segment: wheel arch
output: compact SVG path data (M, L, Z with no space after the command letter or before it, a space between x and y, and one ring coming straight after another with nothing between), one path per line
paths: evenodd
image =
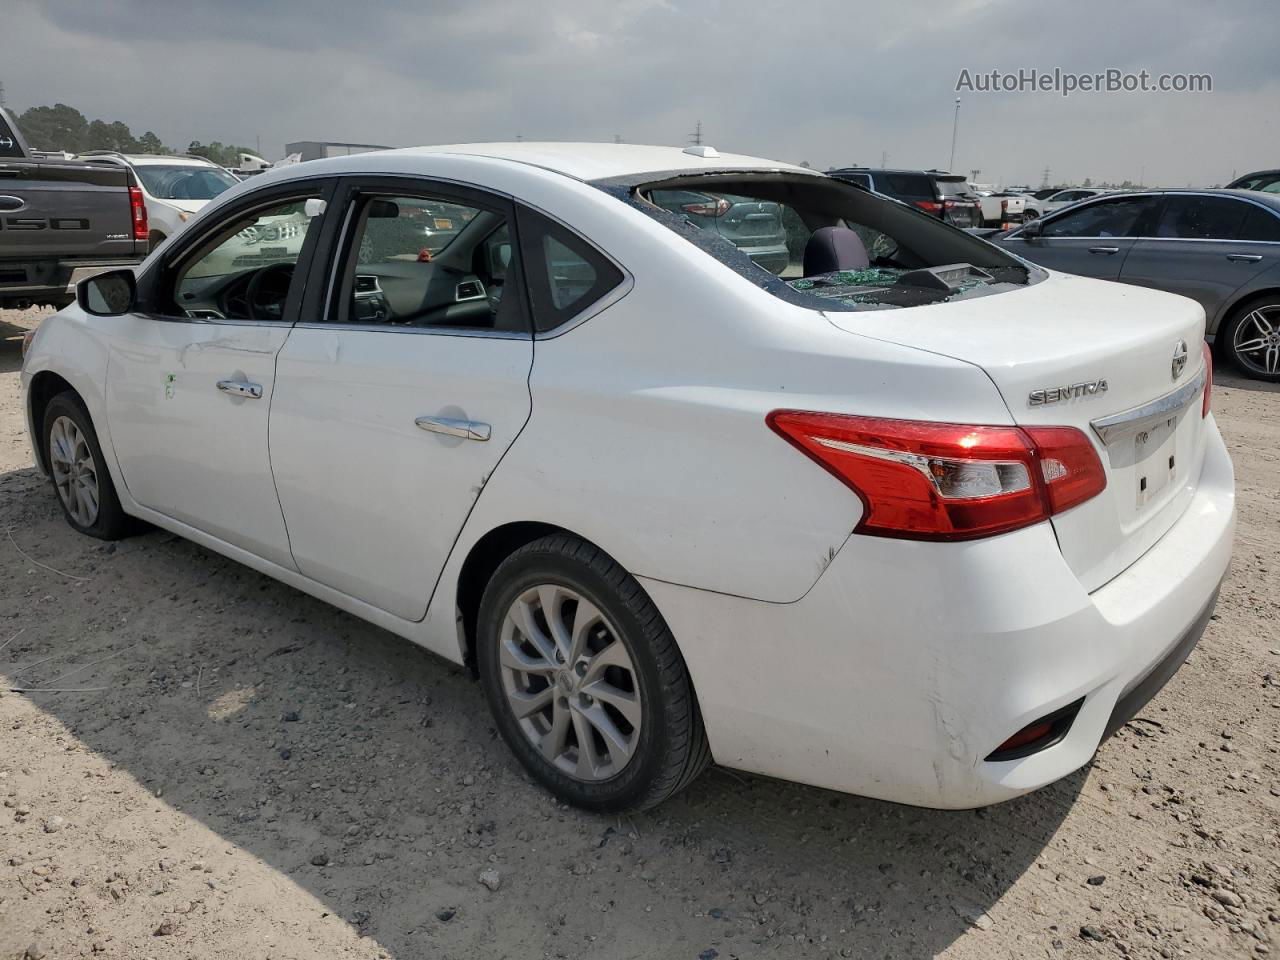
M456 588L456 602L459 618L459 642L462 648L463 661L473 677L477 676L475 657L475 633L480 604L485 588L501 563L510 555L527 544L551 534L564 534L591 542L572 531L550 523L535 521L516 521L502 524L488 531L471 546L460 568Z
M83 397L70 382L52 370L42 370L34 374L28 390L29 420L32 430L32 445L39 469L47 475L49 468L46 458L43 439L44 435L44 415L49 402L56 396L64 392L71 392L88 408Z

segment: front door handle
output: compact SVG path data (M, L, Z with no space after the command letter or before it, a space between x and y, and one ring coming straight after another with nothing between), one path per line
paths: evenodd
M262 398L263 389L260 384L237 380L221 380L216 383L217 389L230 395L254 399Z
M1225 257L1230 261L1254 263L1260 262L1263 258L1261 255L1241 254L1229 254Z
M1089 248L1090 254L1111 255L1119 252L1119 248L1112 246L1099 246Z
M424 430L458 438L480 441L486 441L490 439L491 433L491 426L484 422L439 417L423 416L415 419L416 426Z

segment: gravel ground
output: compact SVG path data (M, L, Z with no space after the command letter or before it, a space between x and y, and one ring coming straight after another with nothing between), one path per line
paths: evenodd
M1237 466L1240 520L1234 567L1204 641L1165 691L1076 775L1028 797L976 813L927 812L713 769L683 795L652 813L618 820L560 807L524 777L491 726L480 690L463 672L390 635L163 531L108 545L73 534L32 462L18 396L18 336L37 314L0 313L0 839L0 957L206 958L737 957L1244 957L1268 955L1280 935L1280 537L1280 390L1221 374L1213 402ZM8 692L35 684L88 692Z

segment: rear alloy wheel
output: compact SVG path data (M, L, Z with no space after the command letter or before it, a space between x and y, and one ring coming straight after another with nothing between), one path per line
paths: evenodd
M568 535L550 535L523 547L501 563L484 592L477 627L477 665L492 712L504 739L532 776L564 801L592 810L613 811L648 808L666 799L693 780L709 760L709 751L688 673L669 629L637 581L602 551Z
M1238 310L1227 323L1223 332L1224 346L1229 357L1243 373L1252 378L1280 383L1280 297L1248 303Z

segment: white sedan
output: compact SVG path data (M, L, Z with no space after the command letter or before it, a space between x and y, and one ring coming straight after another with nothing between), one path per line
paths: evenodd
M476 670L503 737L534 778L566 801L602 811L653 806L689 783L708 762L920 806L964 808L1005 800L1075 771L1169 679L1202 633L1230 558L1234 518L1233 469L1212 415L1202 308L1178 296L1048 272L911 208L798 167L698 148L523 143L394 150L294 165L231 188L139 269L85 280L76 304L42 323L29 346L22 376L35 452L74 529L99 538L121 537L143 520L193 540ZM791 261L775 276L734 245L750 232L704 196L782 206ZM238 255L246 231L297 223L297 235Z

